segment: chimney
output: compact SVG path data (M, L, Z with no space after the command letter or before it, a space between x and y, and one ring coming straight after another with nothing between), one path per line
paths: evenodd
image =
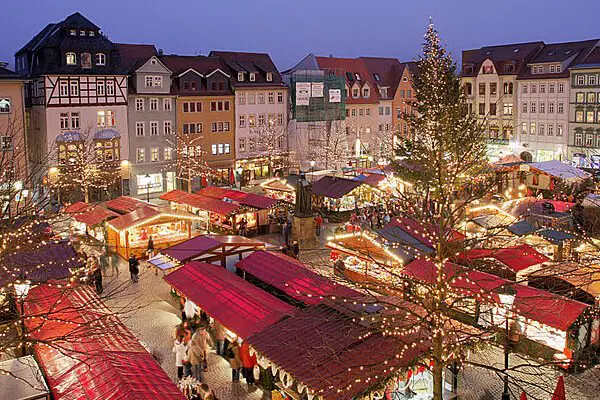
M163 55L163 49L159 48L158 51L158 55L161 56Z
M333 54L329 54L329 58L334 58L334 55Z

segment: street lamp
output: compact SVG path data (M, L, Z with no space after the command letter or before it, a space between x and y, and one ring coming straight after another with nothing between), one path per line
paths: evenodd
M237 169L238 174L239 178L240 191L242 188L243 179L243 175L242 175L244 170L243 170L242 166L239 166Z
M21 282L16 283L13 285L19 302L20 308L20 321L22 338L21 342L22 348L22 356L26 356L26 347L25 328L24 317L24 302L29 292L31 286L29 281L25 280L21 284Z
M502 396L502 400L510 400L509 387L509 378L508 374L509 364L509 316L512 311L512 309L516 295L516 289L511 285L506 284L496 290L501 302L505 309L505 322L506 338L504 346L504 388Z
M146 174L145 177L147 184L147 202L150 202L150 186L151 178L149 174Z
M314 179L314 169L316 164L317 163L313 160L310 161L311 173L311 183Z

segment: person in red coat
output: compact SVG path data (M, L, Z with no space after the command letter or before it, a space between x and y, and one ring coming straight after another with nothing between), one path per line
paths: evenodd
M243 376L245 377L247 384L251 385L255 383L254 375L253 371L255 366L257 365L256 354L250 355L250 351L249 346L247 342L243 342L241 346L240 353L240 357L242 361L243 372Z

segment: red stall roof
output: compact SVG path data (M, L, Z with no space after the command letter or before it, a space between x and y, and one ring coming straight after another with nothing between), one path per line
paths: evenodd
M325 176L312 184L312 194L330 198L341 198L351 192L362 184L362 182L343 178L329 176Z
M104 304L97 296L91 287L87 286L60 288L56 285L42 285L31 289L24 305L25 315L30 317L25 320L26 326L33 339L52 344L48 346L41 344L35 346L36 357L39 362L55 400L101 400L150 399L185 400L184 396L152 357L125 326Z
M172 190L170 191L165 193L160 196L159 198L166 201L170 201L177 202L177 200L189 194L191 194L190 193L180 190Z
M200 235L183 242L170 247L161 251L162 254L166 254L182 263L195 259L212 252L222 247L230 247L234 249L242 250L246 248L264 248L265 243L260 241L247 238L242 236L230 235Z
M91 207L91 205L87 203L80 201L79 201L72 204L65 208L65 212L70 214L79 213L84 211Z
M208 186L196 192L196 194L221 200L225 198L231 199L239 204L260 209L267 209L272 207L279 202L278 200L270 197L245 192L237 190L220 188L221 187Z
M193 260L178 270L166 275L164 279L173 287L196 304L221 324L241 337L245 338L266 328L286 316L294 314L295 308L280 300L221 267Z
M507 266L514 272L518 272L535 265L550 261L550 259L544 255L538 252L532 247L526 244L504 248L496 250L482 249L473 249L466 252L459 257L467 260L471 260L483 258L493 258Z
M361 294L345 286L338 284L327 278L309 270L300 262L283 254L259 250L238 262L236 266L264 282L286 293L291 297L308 305L318 304L323 301L323 296L333 296L341 298L359 298Z
M141 200L132 197L126 196L120 196L120 197L106 202L106 206L110 209L123 214L136 210L143 207L151 205L151 204Z
M413 365L429 348L427 336L419 331L402 336L385 336L380 333L374 333L369 327L353 322L353 318L323 304L296 311L295 315L276 323L254 335L250 336L247 340L257 352L267 358L298 381L304 384L326 400L349 400L386 380L391 373ZM402 318L404 327L416 324L415 318ZM410 345L424 338L425 342L414 347ZM405 344L410 347L406 350L400 353Z
M470 269L451 263L445 263L444 270L447 279L452 279L451 286L460 292L483 301L490 301L489 295L496 304L502 304L496 292L501 286L511 285L517 292L514 303L516 313L521 316L561 330L566 331L589 306L583 303L542 290L523 285L483 272ZM435 282L437 278L437 269L433 262L418 259L405 266L405 274L429 283Z
M73 218L79 222L86 224L87 226L91 226L96 225L104 221L112 218L119 217L120 215L112 211L106 209L102 207L96 206L85 211L80 214L76 214Z
M154 217L160 214L160 211L151 207L145 206L135 210L110 221L109 225L118 230L126 229L134 225L143 221Z

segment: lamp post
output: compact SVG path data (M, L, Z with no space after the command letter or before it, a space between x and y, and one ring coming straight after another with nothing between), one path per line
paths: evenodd
M311 173L311 182L314 181L314 169L316 164L317 163L313 160L310 161Z
M19 302L20 310L20 323L22 339L21 340L22 352L22 356L26 356L27 348L25 334L24 311L24 301L27 296L31 286L29 281L25 280L23 282L19 282L14 284L14 288Z
M514 302L516 294L515 288L511 285L506 284L496 290L501 302L505 309L505 322L506 338L504 346L504 388L502 396L502 400L510 400L509 387L509 378L508 374L509 364L509 318Z
M146 174L145 177L147 184L146 182L147 194L147 202L150 202L150 192L149 194L150 188L150 184L151 178L149 174Z
M239 178L240 191L242 189L243 179L243 175L242 175L244 170L243 170L242 166L239 166L237 169L238 174Z

